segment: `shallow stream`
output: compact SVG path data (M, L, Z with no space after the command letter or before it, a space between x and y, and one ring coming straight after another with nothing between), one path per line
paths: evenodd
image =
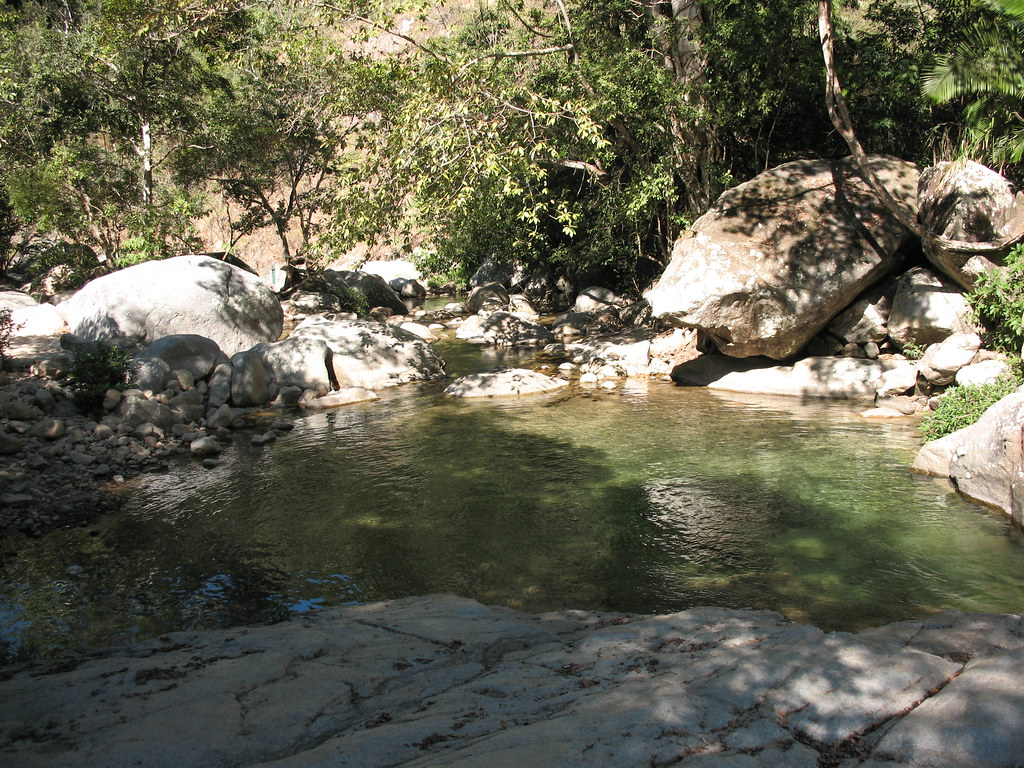
M664 613L698 605L769 608L829 630L853 630L948 609L1006 612L1024 611L1024 536L1003 517L960 499L945 482L916 477L907 470L920 443L914 424L865 421L862 405L720 394L633 379L613 392L574 386L548 397L479 402L453 400L442 395L443 384L408 385L381 393L381 401L295 417L296 428L269 447L253 448L243 440L223 454L224 463L213 471L187 460L167 474L147 477L130 495L126 508L90 526L33 539L0 539L0 659L24 658L132 642L174 630L264 622L324 606L444 591L533 611L572 608ZM439 348L453 375L515 363L519 357L445 340Z

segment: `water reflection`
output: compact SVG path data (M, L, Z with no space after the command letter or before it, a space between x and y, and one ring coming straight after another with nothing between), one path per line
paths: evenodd
M298 418L296 429L267 450L239 443L213 473L190 463L139 488L124 513L103 519L94 528L2 543L4 576L0 592L0 639L10 656L28 656L131 641L174 629L265 622L328 605L445 591L530 610L578 608L658 612L705 604L770 608L830 629L862 627L950 608L1019 612L1024 606L1024 551L1019 534L1001 518L961 501L944 486L912 477L906 469L918 442L912 426L865 422L852 406L717 394L633 381L616 392L578 390L523 401L461 402L443 397L441 384L412 385L383 393L382 400ZM481 358L464 345L455 365L471 369Z

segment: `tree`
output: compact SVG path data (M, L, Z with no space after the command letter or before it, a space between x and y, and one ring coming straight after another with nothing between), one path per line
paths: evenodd
M231 225L239 235L271 226L278 236L285 261L315 257L316 239L331 201L338 165L353 146L365 120L388 95L387 78L373 74L388 65L353 60L323 18L303 8L294 13L270 9L261 13L247 48L238 54L228 75L230 86L213 107L204 140L181 156L181 167L216 184L243 215Z
M965 98L964 119L966 126L963 144L965 152L985 158L1002 169L1024 162L1024 27L1024 0L987 0L988 5L999 13L995 16L981 16L960 36L951 51L938 57L935 65L926 72L923 81L923 92L937 104Z
M174 187L165 173L165 192L157 190L157 175L163 165L189 143L214 92L222 86L213 69L217 59L242 39L246 14L237 3L220 2L209 5L171 0L90 0L81 4L54 8L26 3L19 14L6 16L3 69L0 79L15 86L6 91L8 108L2 129L2 151L7 165L4 181L12 203L22 219L96 246L101 255L117 260L126 237L133 236L147 249L158 253L185 236L196 209L182 189Z

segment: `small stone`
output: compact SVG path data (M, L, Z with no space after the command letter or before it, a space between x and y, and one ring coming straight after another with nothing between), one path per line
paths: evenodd
M212 469L219 466L223 463L221 459L207 458L202 461L202 466L207 469Z
M46 389L40 388L34 392L34 400L36 405L45 413L52 413L56 406L56 400L53 394Z
M206 427L213 429L218 429L222 427L226 427L232 424L234 420L233 410L229 405L225 403L215 410L214 413L207 418Z
M122 392L116 389L108 389L105 394L102 402L102 406L105 411L111 411L117 408L120 403L122 395Z
M277 433L272 430L262 434L253 436L250 441L253 446L261 446L274 441L277 439Z
M192 441L190 445L190 450L193 455L200 456L205 456L218 453L222 450L215 437L210 436L205 436Z
M0 496L0 506L13 509L16 508L24 508L32 505L35 501L35 497L28 494L16 493L11 493Z
M0 455L13 455L18 453L24 448L24 440L17 437L6 432L0 432Z

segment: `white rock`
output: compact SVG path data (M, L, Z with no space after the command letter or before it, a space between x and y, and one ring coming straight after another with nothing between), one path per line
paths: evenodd
M567 381L546 376L538 372L526 369L513 369L499 372L472 374L458 379L445 389L445 395L470 398L516 396L538 394L560 389L568 385Z
M955 379L956 384L961 386L990 384L995 382L1002 377L1010 375L1012 371L1010 367L1005 361L998 359L991 359L961 367L957 372Z

